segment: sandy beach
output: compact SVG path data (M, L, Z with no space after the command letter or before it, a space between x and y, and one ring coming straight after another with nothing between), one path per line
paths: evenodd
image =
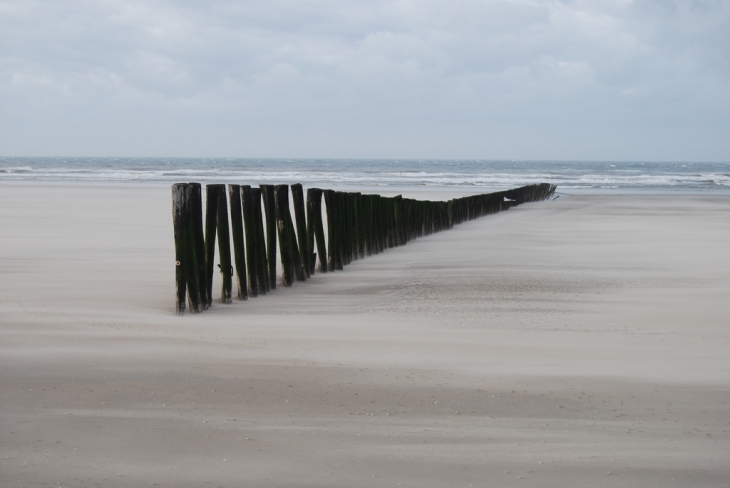
M215 305L202 315L174 316L174 257L169 185L15 184L0 185L0 486L131 487L478 487L545 486L730 487L730 195L563 195L555 201L526 204L352 263L341 272L315 275L310 281L249 301Z

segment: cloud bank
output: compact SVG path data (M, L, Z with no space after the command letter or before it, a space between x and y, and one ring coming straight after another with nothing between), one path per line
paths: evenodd
M722 0L672 1L629 0L367 1L170 1L0 0L0 154L9 155L472 158L730 161L730 4Z

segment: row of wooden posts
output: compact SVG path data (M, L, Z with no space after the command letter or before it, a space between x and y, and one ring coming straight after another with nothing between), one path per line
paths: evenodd
M277 239L282 270L281 281L285 287L292 286L293 281L306 281L317 270L322 273L340 270L352 261L382 252L386 249L403 245L415 238L448 229L459 223L504 210L521 203L543 200L552 196L557 187L546 183L527 186L506 191L458 198L447 201L421 201L398 196L394 197L308 188L306 194L306 211L302 184L290 185L296 226L291 217L288 185L228 185L228 193L224 184L207 184L205 195L205 222L203 222L202 188L200 183L177 183L172 186L173 214L176 260L176 312L183 315L188 302L191 313L199 313L211 307L216 237L222 278L222 303L232 302L234 267L237 284L237 297L241 300L265 294L277 287ZM326 204L327 232L326 240L322 215L322 196ZM233 244L233 263L231 259L231 240ZM315 267L318 256L320 265Z

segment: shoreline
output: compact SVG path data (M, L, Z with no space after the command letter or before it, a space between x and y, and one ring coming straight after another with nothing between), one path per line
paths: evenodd
M339 191L356 192L371 194L380 194L384 196L394 196L400 194L407 196L433 193L444 195L445 199L471 195L504 191L518 187L484 187L419 185L395 186L338 185L332 184L318 186L303 184L304 188L314 187ZM724 187L713 190L664 189L649 189L567 188L557 185L556 195L591 195L600 196L623 195L654 195L699 196L703 195L723 197L730 197L730 187ZM0 180L0 187L26 186L31 187L92 187L97 186L105 188L164 188L169 189L175 183L189 181L184 179L165 181L63 181ZM220 183L229 184L248 184L256 186L267 182L235 181L197 178L195 181L203 185ZM297 181L285 183L291 185Z

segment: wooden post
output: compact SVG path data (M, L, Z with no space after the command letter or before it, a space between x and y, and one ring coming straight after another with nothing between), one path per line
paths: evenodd
M338 253L337 248L337 228L335 204L335 192L332 190L324 190L324 195L327 213L328 235L327 252L328 250L327 263L328 271L335 271L336 254Z
M362 194L358 192L354 194L356 217L357 239L357 249L358 257L361 259L365 257L365 251L366 247L365 238L365 228L364 211Z
M206 301L208 308L212 302L212 288L214 264L216 235L218 212L218 190L224 185L214 184L210 184L206 186L206 209L205 232L205 277Z
M175 252L176 306L176 313L183 316L186 306L186 293L187 267L189 266L186 245L186 232L190 216L188 212L186 183L178 183L172 185L172 206Z
M370 195L362 195L361 198L362 213L363 225L362 224L363 232L364 255L368 256L372 255L372 236L371 213Z
M260 185L262 192L263 202L266 219L266 242L267 252L268 278L271 289L276 289L277 256L277 233L274 188L274 185Z
M347 235L346 222L342 192L335 192L335 210L336 224L335 229L337 232L337 243L336 250L338 251L335 257L335 268L338 270L342 270L344 265L347 264L346 257L346 247L347 243L346 238Z
M335 199L337 223L338 237L338 243L339 257L341 264L337 269L342 269L342 266L349 264L349 251L348 228L346 206L346 198L344 193L337 191L335 194Z
M398 195L393 198L394 218L394 225L396 237L395 236L396 245L399 246L405 245L404 217L403 212L403 200L402 195Z
M186 285L188 293L188 307L191 312L196 313L202 312L205 308L205 304L202 297L201 287L200 264L205 258L199 254L199 245L196 226L196 217L195 213L201 209L200 198L200 185L195 183L190 183L185 186L186 213L189 217L186 223L186 238L185 247L187 256L186 263Z
M287 233L291 242L290 247L292 250L292 255L294 276L297 281L306 281L307 276L297 242L297 238L291 214L288 214L285 219L288 229Z
M301 184L298 183L291 185L292 197L296 222L296 226L300 259L307 278L311 276L310 262L311 252L308 241L307 224L305 213L303 189Z
M267 259L267 252L264 231L261 203L262 197L262 192L260 188L252 188L253 207L252 207L255 226L257 249L257 262L258 266L257 275L259 282L259 293L264 294L271 290L271 284L269 278Z
M293 282L293 251L291 247L292 241L288 234L290 230L285 217L289 215L288 200L288 185L275 185L275 198L276 216L281 258L282 266L282 282L285 287L291 287Z
M320 272L327 272L327 250L326 250L322 216L321 202L323 190L316 188L309 188L307 191L308 242L310 253L313 249L314 241L316 237L317 252L319 256L320 268ZM315 268L315 261L313 253L310 263L310 272L313 273Z
M259 283L258 272L259 268L258 261L258 251L257 234L255 230L254 214L253 209L254 204L252 188L248 185L242 185L240 189L241 191L241 198L243 210L243 216L245 231L246 250L248 277L249 296L256 297L259 295Z
M231 219L231 228L233 240L234 259L237 281L237 296L239 300L247 300L248 296L247 276L244 241L240 185L230 184L228 188Z
M198 282L198 289L200 294L203 311L209 307L208 298L208 293L206 288L205 267L205 242L203 232L202 200L201 193L201 184L192 182L188 186L190 194L189 204L193 238L194 244L194 251L196 258L195 265L195 272Z
M222 277L222 288L221 299L222 303L231 303L232 287L232 276L233 268L231 264L230 236L229 229L227 200L225 189L225 185L221 185L221 187L218 191L218 201L217 208L218 212L217 219L218 248L219 252L219 266Z

